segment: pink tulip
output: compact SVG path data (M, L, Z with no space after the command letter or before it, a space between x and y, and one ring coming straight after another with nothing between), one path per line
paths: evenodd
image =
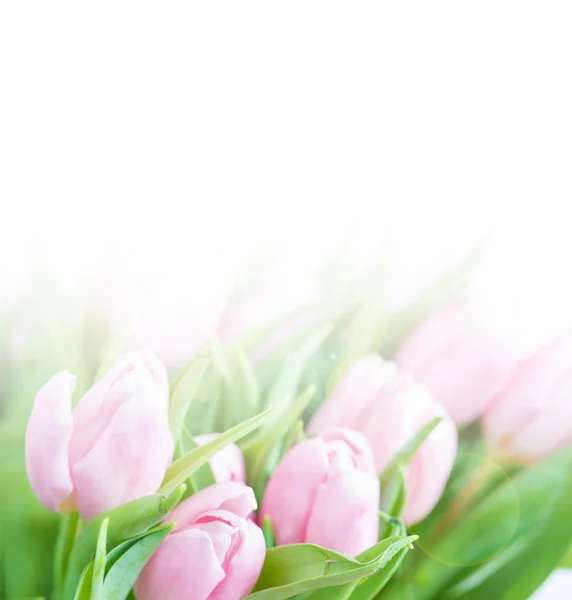
M463 424L473 421L482 415L505 385L516 366L516 362L511 352L479 329L459 308L449 307L438 312L429 318L407 338L396 358L397 365L401 368L412 372L418 380L426 384L436 400L443 405L452 419L458 424Z
M226 446L211 458L209 463L217 483L222 483L232 481L246 482L246 478L244 458L242 452L236 444L231 443ZM194 437L194 441L200 446L217 438L220 435L217 433L201 435Z
M395 454L407 442L426 424L435 417L443 417L441 421L422 445L407 467L407 501L403 517L407 524L418 522L430 512L438 500L446 484L455 458L457 446L457 435L456 428L441 406L436 403L425 386L415 382L408 373L399 373L393 363L386 362L376 355L369 355L353 365L316 414L310 424L309 431L319 433L329 427L344 425L362 433L372 446L377 471L381 472Z
M119 358L115 364L81 399L72 413L71 400L76 378L67 371L57 373L37 393L26 431L26 469L31 486L42 503L52 511L78 510L84 519L88 520L103 512L128 501L155 492L160 485L173 454L174 442L168 425L168 379L164 366L153 354L146 352L134 352Z
M239 600L249 593L258 579L265 556L265 542L261 529L248 517L257 507L253 491L241 483L227 482L208 487L182 502L168 517L167 522L175 522L176 526L147 563L136 582L135 589L138 600Z
M546 457L572 441L572 335L566 335L549 344L521 362L505 389L485 415L483 421L484 434L496 452L518 462L527 463Z
M343 429L330 429L315 438L301 442L292 448L285 456L269 480L263 501L261 517L269 516L278 544L287 544L305 542L317 544L340 552L353 557L377 542L379 522L379 483L376 475L373 457L367 441L357 432Z

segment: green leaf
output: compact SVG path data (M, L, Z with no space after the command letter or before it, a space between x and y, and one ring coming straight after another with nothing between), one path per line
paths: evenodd
M270 407L283 402L285 398L293 398L296 394L300 380L309 360L317 351L322 344L331 333L333 329L333 325L329 324L321 328L307 339L290 354L280 370L278 377L269 394L266 404Z
M49 595L53 587L53 554L56 541L60 516L50 512L42 506L35 496L28 483L23 463L24 452L22 441L21 453L12 463L0 469L0 597L8 599L13 598L30 598ZM6 447L0 447L0 453L4 451Z
M423 321L435 311L455 300L465 288L476 267L480 262L487 240L481 240L466 258L438 280L425 288L416 298L389 317L385 334L381 346L380 353L386 358L392 358L405 338Z
M407 466L413 457L422 445L442 419L441 417L436 417L423 426L392 458L380 475L380 485L382 489L395 477L399 470Z
M514 478L506 478L503 483L476 504L442 535L435 540L430 537L422 539L425 553L417 562L408 581L392 587L387 600L398 600L409 595L417 600L439 598L471 600L525 600L557 566L568 546L572 533L572 520L570 516L570 498L572 494L572 449L567 449L550 459L522 470Z
M384 487L384 497L381 502L381 506L387 506L387 511L392 519L399 518L402 514L406 504L407 497L406 478L404 468L398 464L395 475L390 484ZM386 532L380 536L383 538L389 536L385 528L380 528L380 532Z
M273 416L266 421L257 434L250 439L242 448L247 465L251 481L255 482L259 480L267 463L274 453L275 449L299 420L315 393L315 386L310 386L292 403L285 401L276 409Z
M382 337L387 326L385 310L387 280L385 263L381 262L363 278L366 287L362 294L362 298L347 328L346 339L337 367L329 379L328 387L329 391L334 387L350 366L367 354L377 352L382 341Z
M572 569L572 544L570 544L567 552L560 564L560 568L565 568Z
M209 462L206 462L193 473L186 482L190 490L195 493L216 483L216 480ZM199 446L194 440L192 436L189 435L192 446L187 448L187 452L192 449L198 448ZM187 496L190 495L187 491Z
M73 597L73 600L91 600L91 593L93 576L94 564L92 559L82 572L79 580L77 588Z
M103 521L108 517L107 543L109 548L113 548L123 542L144 532L165 518L177 504L184 492L186 486L181 486L173 491L170 496L155 494L134 500L105 513L88 523L76 541L71 554L64 587L64 600L72 600L82 573L88 563L94 557L100 527Z
M530 597L534 592L557 566L568 548L572 532L571 514L572 482L572 460L567 468L555 469L552 475L555 484L549 486L547 491L552 497L550 502L544 501L536 506L538 524L529 523L524 525L524 535L518 536L518 532L511 544L498 555L494 571L485 569L490 565L485 564L482 569L476 568L471 581L462 581L446 595L447 599L480 600L484 598L493 598L500 600L524 600ZM533 518L524 512L528 507L521 505L521 519ZM547 510L548 515L542 515ZM548 483L545 478L544 484Z
M103 582L106 564L107 546L107 534L109 522L109 518L105 518L101 523L97 541L96 550L93 565L93 571L91 595L91 600L104 600L105 596L103 596Z
M103 599L108 600L126 600L139 574L152 555L174 527L173 522L157 528L143 536L123 553L116 561L108 572L103 587Z
M205 350L193 357L179 375L175 378L171 384L170 395L169 420L171 429L175 438L179 438L186 415L211 360L211 353Z
M262 530L266 544L266 548L269 549L275 547L276 543L274 531L271 522L269 515L265 515L263 521Z
M382 554L384 563L377 572L368 577L333 588L324 588L313 591L304 600L341 600L361 598L373 598L372 594L375 590L375 595L378 593L396 570L395 561L398 556L404 556L408 551L408 547L399 548L397 541L404 539L403 536L396 536L382 540L362 553L355 559L362 562L374 561Z
M197 470L201 466L207 462L219 451L227 445L238 440L260 426L272 413L276 409L270 408L223 433L217 438L199 447L192 450L172 463L168 469L162 486L160 492L167 494L172 492Z
M372 575L384 567L394 554L415 540L416 536L405 538L397 537L378 543L372 551L374 558L364 561L350 558L330 550L310 544L298 544L278 547L267 550L266 557L261 574L252 594L246 598L250 600L284 600L293 596L312 590L351 583Z

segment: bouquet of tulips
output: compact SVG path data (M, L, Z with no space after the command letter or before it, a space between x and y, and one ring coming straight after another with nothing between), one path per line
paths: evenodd
M519 600L528 598L557 566L565 564L572 537L572 337L566 335L529 356L517 356L480 330L465 314L460 296L474 260L473 256L397 311L387 312L381 299L385 280L383 268L353 277L339 274L325 282L321 300L229 342L220 334L185 364L169 373L159 358L149 351L118 352L82 317L71 327L60 305L60 318L67 324L37 343L36 357L4 356L0 469L0 597L64 600L285 600L403 600ZM63 370L46 373L53 361Z

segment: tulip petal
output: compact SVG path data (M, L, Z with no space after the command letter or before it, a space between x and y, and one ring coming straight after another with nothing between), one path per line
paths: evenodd
M84 394L73 411L74 429L70 446L70 460L73 465L81 460L91 449L108 426L119 407L141 389L155 390L154 398L160 410L168 411L168 383L166 370L160 361L152 353L142 351L129 353L119 358L112 368Z
M503 453L518 461L527 463L547 457L565 445L572 437L572 373L567 373L553 388L549 396L545 398L545 405L533 417L511 436L506 439L502 446Z
M377 542L379 530L379 482L374 473L367 473L349 469L332 474L319 488L303 541L320 545L353 557Z
M484 433L493 446L502 449L507 442L507 438L511 437L522 428L526 426L545 410L545 406L549 399L556 381L565 375L570 367L570 362L572 355L572 335L562 337L542 348L528 358L522 361L509 382L505 390L496 400L484 416L483 423Z
M236 552L226 570L226 578L215 588L208 600L239 600L247 595L251 591L259 577L265 557L266 548L263 534L259 527L248 519L242 523L240 530L237 534L240 538Z
M323 440L318 437L299 444L291 449L282 460L280 464L269 480L265 493L262 506L261 519L269 515L277 541L280 545L301 542L303 538L311 511L321 482L325 480L329 469L326 446Z
M25 459L28 478L35 493L44 506L53 511L61 511L61 504L73 493L73 486L68 455L69 444L72 433L71 397L77 378L65 370L54 375L37 393L27 427L25 441Z
M403 516L403 520L406 525L415 524L428 515L438 501L447 483L455 458L457 450L457 431L453 422L445 418L432 432L413 458L407 470L407 501Z
M101 513L133 499L156 492L164 477L167 466L172 458L174 443L167 421L167 414L163 407L158 407L154 391L146 388L140 390L132 396L117 409L110 422L88 453L78 462L72 466L72 476L76 489L78 507L82 517L88 520Z
M239 447L235 444L231 443L214 455L209 461L215 480L219 483L230 481L246 482L246 477L244 459L243 455ZM206 434L194 437L194 441L200 446L217 438L220 434L214 433L212 434Z
M201 490L184 501L173 510L165 522L176 522L175 531L191 525L203 514L219 509L227 511L245 519L250 516L257 507L257 503L252 489L239 482L227 482L215 484Z
M136 596L138 600L210 600L212 592L226 575L217 558L212 541L207 533L199 528L189 528L169 535L159 547L142 571L135 585Z
M378 391L395 377L395 364L385 361L379 355L368 355L353 365L320 408L310 423L308 429L310 433L318 434L326 428L339 426L352 427L352 422L368 405Z

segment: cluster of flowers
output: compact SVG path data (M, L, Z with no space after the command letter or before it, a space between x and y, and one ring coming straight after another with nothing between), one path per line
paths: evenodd
M217 482L184 499L167 518L176 525L143 569L134 588L139 600L175 599L238 600L248 594L256 583L265 560L266 546L261 527L264 520L270 521L277 544L313 543L353 557L379 541L380 475L395 455L422 427L438 416L441 420L416 453L406 469L407 499L402 518L407 525L415 524L429 514L443 493L457 453L457 426L481 419L485 438L493 455L522 463L538 460L556 451L572 439L571 369L572 365L572 337L563 337L521 361L480 331L456 308L449 308L431 317L407 339L392 363L369 354L351 366L334 387L308 423L308 436L290 448L269 478L258 513L254 491L249 487L242 451L233 443L220 450L209 462ZM145 351L124 355L71 409L75 378L68 372L57 373L37 394L26 432L26 467L30 483L41 503L54 512L77 511L86 522L119 505L157 491L173 458L175 443L168 417L169 389L167 372L157 357ZM208 432L193 439L200 446L218 434Z

